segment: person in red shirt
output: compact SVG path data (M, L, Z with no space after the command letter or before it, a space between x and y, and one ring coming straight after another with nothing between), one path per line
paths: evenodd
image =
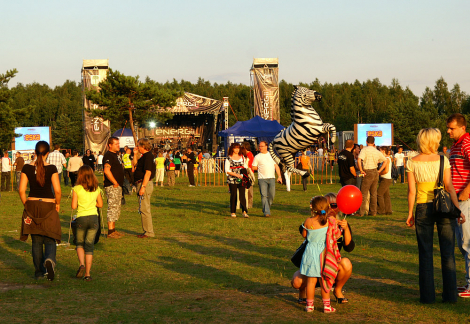
M447 132L450 138L455 141L450 150L450 161L452 178L452 182L458 197L459 203L459 208L468 220L470 213L470 202L469 198L470 194L470 135L466 131L466 122L465 117L461 114L456 113L447 118ZM465 286L457 287L458 292L460 297L470 298L470 220L462 224L457 224L455 231L458 246L465 260L466 274L466 281Z
M254 155L251 151L251 147L250 143L246 141L242 143L243 150L241 150L242 154L248 159L248 166L253 172L252 164L254 159ZM248 190L247 208L250 209L253 207L253 184Z

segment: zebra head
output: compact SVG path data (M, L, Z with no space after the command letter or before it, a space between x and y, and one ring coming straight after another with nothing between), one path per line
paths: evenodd
M295 91L294 89L293 97L295 97L299 100L305 105L310 105L312 101L313 102L317 101L320 102L322 98L321 94L313 90L311 90L307 88L299 86L294 86Z

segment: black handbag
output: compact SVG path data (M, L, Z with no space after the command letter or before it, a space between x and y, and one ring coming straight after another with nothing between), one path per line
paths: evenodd
M459 218L461 213L461 212L452 202L450 194L445 190L443 181L444 165L444 156L440 155L440 164L438 182L437 188L434 191L433 208L434 212L440 213L441 217L446 218Z
M299 268L300 268L301 262L306 246L308 242L306 238L304 241L295 252L292 257L291 260L294 265Z

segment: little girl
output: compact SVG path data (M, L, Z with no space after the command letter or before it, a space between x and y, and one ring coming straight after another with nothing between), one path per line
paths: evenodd
M92 263L94 244L96 235L99 228L98 214L97 207L102 207L103 203L98 185L98 181L91 167L84 165L78 171L78 175L76 185L73 189L72 209L77 209L76 230L76 250L80 265L76 275L77 278L82 278L86 281L91 281L90 271Z
M316 282L320 279L322 288L321 292L324 308L324 313L331 313L337 310L331 306L329 292L334 281L332 274L331 268L334 268L334 261L340 259L336 244L336 240L341 234L335 223L334 219L328 220L329 205L327 199L321 196L313 197L310 203L311 211L311 217L305 220L303 227L302 236L308 240L302 259L300 269L300 273L307 277L307 305L304 310L308 312L313 312L314 308L313 302ZM327 246L327 233L334 241L331 246ZM327 273L324 273L324 263L328 263ZM330 250L333 255L333 263L331 257ZM321 262L324 257L326 261Z

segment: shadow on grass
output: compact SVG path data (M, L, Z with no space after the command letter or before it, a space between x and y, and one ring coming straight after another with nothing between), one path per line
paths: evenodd
M233 246L234 248L241 249L248 251L253 251L265 255L270 255L289 260L295 251L295 250L284 249L276 247L269 247L256 245L248 241L235 238L230 238L222 236L216 235L212 235L194 231L182 231L182 233L214 240L227 245Z
M149 262L154 263L167 269L177 274L187 275L196 278L209 281L220 288L235 289L243 293L274 298L292 306L293 302L279 295L291 291L284 286L277 284L265 284L251 281L223 270L217 269L213 267L190 262L172 257L163 257L158 260L146 260Z

